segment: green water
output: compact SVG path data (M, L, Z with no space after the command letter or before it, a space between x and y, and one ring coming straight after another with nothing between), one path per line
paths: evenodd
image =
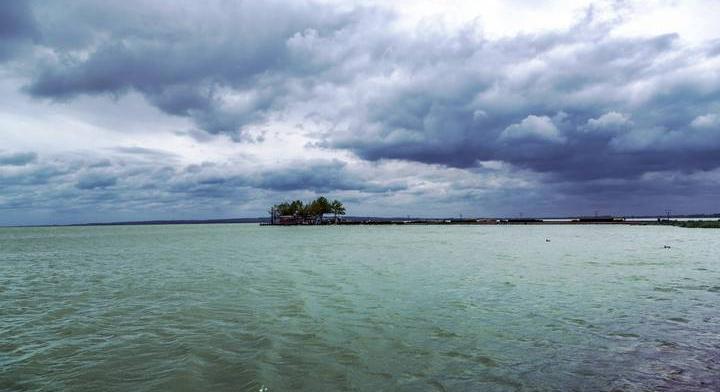
M0 391L329 391L699 390L720 389L720 231L663 227L600 226L484 226L262 227L253 224L0 229Z

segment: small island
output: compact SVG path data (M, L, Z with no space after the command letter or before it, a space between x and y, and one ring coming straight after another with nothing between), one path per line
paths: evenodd
M279 203L271 207L269 211L270 215L270 225L310 225L337 224L341 222L341 216L345 215L346 211L342 202L334 199L331 203L325 196L321 196L309 203L305 203L300 200ZM329 220L324 219L326 214L333 214L333 218Z

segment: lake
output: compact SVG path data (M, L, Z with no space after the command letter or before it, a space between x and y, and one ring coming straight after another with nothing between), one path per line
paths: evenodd
M599 225L585 226L367 226L270 227L231 225L204 225L20 228L0 228L0 391L448 391L655 390L718 391L720 378L720 230L648 226Z

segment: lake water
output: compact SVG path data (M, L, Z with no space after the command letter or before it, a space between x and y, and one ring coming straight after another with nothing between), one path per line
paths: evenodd
M0 228L0 391L434 391L653 390L716 391L720 389L720 230L619 226L404 226L264 227L251 224L40 228Z

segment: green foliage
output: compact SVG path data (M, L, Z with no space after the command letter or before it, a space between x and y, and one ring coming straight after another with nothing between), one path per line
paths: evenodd
M306 204L299 200L297 200L290 202L284 202L277 204L273 207L277 215L286 216L294 216L303 218L303 220L307 220L309 218L315 218L316 221L322 221L324 214L334 213L336 221L338 215L345 215L345 208L339 200L335 200L331 203L328 199L322 196Z
M306 208L303 202L299 200L297 200L290 202L285 202L275 205L274 207L278 214L281 215L296 216L294 215L302 216Z
M681 227L690 228L720 228L720 221L679 221L673 222L673 225Z
M290 203L290 215L294 215L297 214L303 216L305 215L307 207L303 202L299 200L296 200Z
M309 206L309 212L310 216L317 217L322 222L323 215L331 212L330 203L326 198L321 196L317 199L311 202Z
M335 215L336 221L338 215L345 215L346 211L345 208L341 202L337 200L333 200L333 201L330 205L331 212Z

